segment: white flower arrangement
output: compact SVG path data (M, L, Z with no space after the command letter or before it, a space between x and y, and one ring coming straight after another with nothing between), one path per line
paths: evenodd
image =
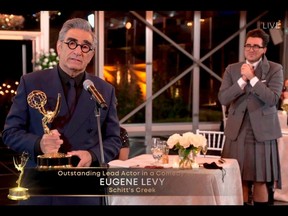
M191 132L186 132L181 135L177 133L172 135L168 138L167 143L170 149L175 148L173 149L191 150L195 150L200 151L203 146L207 145L207 140L205 136L199 134L195 134Z
M50 52L38 54L37 55L35 63L35 70L41 70L45 69L52 68L59 62L59 58L56 53L55 50L56 49L50 48L49 51Z
M173 149L177 150L178 149L179 158L180 160L178 164L173 164L174 169L175 168L199 168L199 163L198 165L195 161L195 157L207 143L207 140L205 136L199 134L195 134L191 132L186 132L181 135L176 133L170 136L167 141L167 145L168 145L170 149Z

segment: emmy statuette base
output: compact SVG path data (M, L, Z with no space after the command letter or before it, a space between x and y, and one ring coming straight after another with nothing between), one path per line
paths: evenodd
M9 191L8 198L12 200L25 200L29 198L30 197L28 193L28 189L27 188L19 187L13 187L15 188L10 188Z
M56 155L41 155L37 156L37 164L38 168L44 169L57 168L69 168L73 167L72 164L72 159L71 161L72 156L61 153L57 153Z

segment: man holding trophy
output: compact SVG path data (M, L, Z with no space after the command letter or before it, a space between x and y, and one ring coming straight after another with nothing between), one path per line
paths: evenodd
M55 165L54 162L63 159L57 166L97 167L114 159L118 155L121 145L119 121L117 115L115 90L112 85L86 71L86 67L95 54L96 38L87 20L76 18L65 21L60 31L57 43L57 51L59 58L59 64L53 68L26 74L21 77L17 92L10 110L7 116L2 136L4 143L17 153L26 152L30 155L25 167L37 167L41 163L48 163L47 167ZM103 205L101 197L74 197L40 196L21 201L20 204L35 205ZM95 111L98 107L101 113L100 128L98 126ZM77 158L77 163L70 164L70 157ZM76 188L82 185L75 185ZM69 86L72 80L73 84Z

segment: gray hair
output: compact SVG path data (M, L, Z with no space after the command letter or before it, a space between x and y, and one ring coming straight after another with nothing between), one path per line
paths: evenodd
M93 41L92 44L93 48L95 48L97 44L97 40L96 36L92 30L92 28L88 21L84 19L80 18L74 18L67 20L63 25L59 33L58 37L58 41L64 41L66 34L70 29L80 29L90 33L92 37Z

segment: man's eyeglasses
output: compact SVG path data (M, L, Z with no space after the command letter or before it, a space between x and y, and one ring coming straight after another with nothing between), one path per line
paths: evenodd
M63 40L63 43L67 44L68 48L72 50L76 49L79 45L81 49L81 50L83 53L87 53L92 50L94 49L92 48L91 47L91 46L87 44L79 44L72 40L71 41L65 42Z
M258 45L253 45L253 46L249 44L245 44L247 45L244 45L244 49L247 51L248 51L252 48L254 51L258 51L260 49L265 47L262 47Z

